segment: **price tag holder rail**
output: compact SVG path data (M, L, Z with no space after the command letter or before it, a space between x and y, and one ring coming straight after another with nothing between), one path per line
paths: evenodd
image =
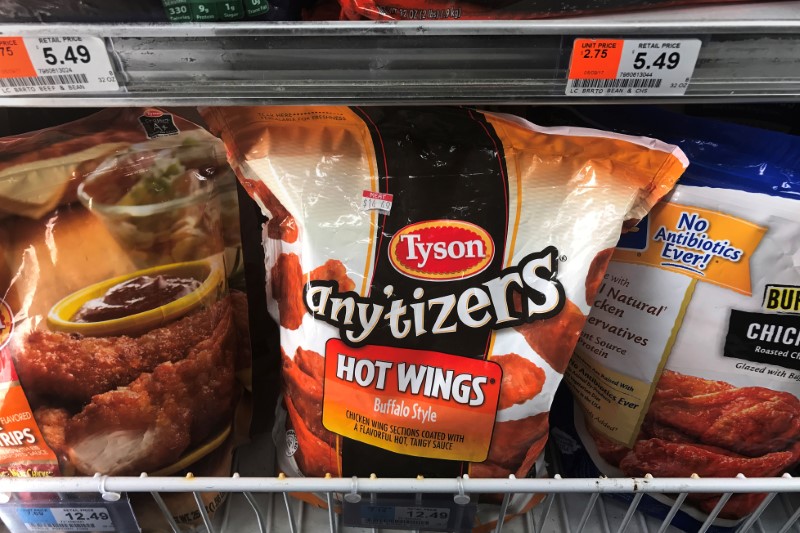
M603 39L577 38L573 45L565 94L574 97L627 97L680 96L684 95L690 83L701 47L701 41L697 39Z
M29 37L0 36L0 96L36 95L41 94L58 95L66 93L88 93L115 92L121 90L104 41L100 37L77 36Z

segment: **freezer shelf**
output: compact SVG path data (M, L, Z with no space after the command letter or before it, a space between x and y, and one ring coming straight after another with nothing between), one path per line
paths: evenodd
M792 100L800 95L800 1L713 6L562 19L530 21L383 22L247 23L170 25L86 24L0 25L0 35L31 37L60 36L93 36L105 38L122 90L103 94L53 93L42 96L0 95L1 106L223 105L324 103L328 104L425 103L596 102L597 98L565 97L567 73L574 38L600 37L629 38L696 38L702 41L699 59L685 96L657 99L683 102ZM642 98L603 98L605 102L634 102Z
M592 496L584 494L562 494L555 497L549 512L542 523L543 512L550 503L549 499L525 515L510 520L502 525L501 532L509 533L681 533L680 529L671 526L661 530L662 521L638 512L633 514L624 530L620 530L628 508L625 504L606 495L599 497L584 523L582 519ZM242 494L231 495L230 504L214 526L221 532L256 531L254 513ZM754 523L749 531L753 533L777 533L791 516L792 510L797 508L800 498L784 494L778 497L759 520ZM295 533L314 533L331 531L327 512L291 498L289 502L295 521ZM277 533L289 532L286 505L281 495L255 495L265 520L265 531ZM342 527L339 520L336 527L339 532L356 533L394 532L398 530ZM787 531L792 532L800 531L796 521Z
M643 493L674 492L777 492L756 520L743 522L737 533L800 532L797 521L800 516L800 478L704 479L559 479L418 479L296 479L274 477L274 448L268 435L263 435L252 443L241 448L237 456L236 468L242 475L229 478L116 478L112 477L78 478L0 479L0 493L29 492L104 493L111 497L120 492L230 492L229 502L212 520L212 530L218 533L251 532L299 533L338 532L369 533L388 530L344 527L339 516L289 497L287 492L332 491L331 497L339 500L354 491L366 499L372 493L435 493L455 496L477 492L551 492L551 496L523 516L507 521L498 531L510 533L624 533L654 533L679 532L677 528L664 526L662 521L642 514L610 494L627 494L635 500ZM164 531L169 531L166 519Z

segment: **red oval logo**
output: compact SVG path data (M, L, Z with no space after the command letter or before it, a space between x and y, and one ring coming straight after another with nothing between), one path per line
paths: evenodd
M163 116L164 113L159 110L150 108L144 111L144 116L149 117L155 118Z
M495 251L493 240L487 231L473 223L451 220L435 220L411 224L403 228L394 235L389 245L389 258L394 268L408 277L436 281L447 281L471 277L485 270L492 261Z

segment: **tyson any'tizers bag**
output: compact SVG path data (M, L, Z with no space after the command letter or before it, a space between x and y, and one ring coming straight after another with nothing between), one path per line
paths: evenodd
M575 398L575 432L571 440L556 430L571 475L683 477L779 476L799 463L800 457L800 217L800 138L736 125L688 117L645 107L627 112L593 109L580 112L590 123L653 135L678 143L686 152L692 165L669 198L657 205L635 231L623 235L608 267L565 378ZM719 502L720 494L692 494L672 524L695 531ZM723 508L714 530L733 528L763 500L764 494L734 494ZM663 517L673 501L665 496L652 496L659 501L643 501L640 507Z
M228 146L230 161L242 183L271 218L264 232L270 311L281 327L284 393L274 432L280 468L289 475L410 477L419 474L429 477L534 475L547 437L549 405L579 334L608 254L602 252L615 244L624 220L639 220L681 175L686 162L680 150L651 139L617 136L586 129L542 129L517 117L453 108L439 108L245 107L207 109L204 116ZM523 510L530 496L517 498L510 512Z

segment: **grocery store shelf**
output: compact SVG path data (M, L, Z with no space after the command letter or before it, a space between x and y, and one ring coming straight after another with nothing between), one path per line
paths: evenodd
M481 493L515 494L524 493L543 493L551 495L520 520L511 522L502 531L624 531L626 526L636 532L668 531L669 522L636 513L642 494L680 494L724 492L724 502L732 494L747 492L768 492L768 497L752 518L743 522L738 531L789 531L798 520L800 478L771 478L657 479L653 478L547 479L344 479L253 477L211 478L149 478L97 476L93 478L0 478L0 492L50 493L73 494L99 493L111 502L119 498L119 493L224 492L232 494L228 509L215 520L220 531L256 531L259 516L263 531L335 531L341 528L341 517L287 498L288 493L315 492L328 495L328 501L346 500L354 503L365 497L388 493L413 495L452 494L457 504L459 496ZM606 497L607 494L629 495L630 503ZM680 496L674 508L678 510L683 500ZM715 513L705 522L710 525Z
M663 38L698 38L703 42L695 71L685 97L670 97L670 101L763 101L800 99L800 1L714 6L535 21L380 22L246 23L167 25L131 24L64 24L32 25L0 24L0 35L32 37L85 35L105 38L122 90L114 93L0 97L0 106L225 105L240 104L299 104L304 103L357 104L410 102L425 103L597 102L591 98L567 98L564 93L572 43L577 37ZM613 101L636 102L636 98L617 98Z
M521 517L505 522L500 531L507 533L604 533L626 531L630 533L681 533L679 529L672 526L662 529L663 521L637 512L627 518L629 506L620 500L607 496L593 498L592 494L573 493L553 495ZM320 509L314 508L298 500L290 499L287 506L281 495L255 494L255 500L261 511L265 526L264 531L280 533L290 531L287 511L292 514L296 533L316 533L331 530L328 513ZM793 533L798 532L798 525L790 520L800 500L794 494L777 496L771 504L747 530L742 529L736 533L777 533L788 521L791 525L788 530ZM217 530L223 532L256 531L254 513L243 494L232 495L229 506L221 517L215 517ZM374 533L385 529L343 528L337 516L335 529L352 533Z
M26 493L21 498L31 501L33 492L59 493L62 498L79 498L89 493L104 494L112 502L118 493L230 492L230 499L224 509L213 517L212 530L224 533L245 531L306 533L331 532L373 533L386 530L343 527L341 516L288 497L288 493L315 491L330 494L332 500L341 501L347 495L355 493L368 499L379 493L434 494L459 495L492 492L503 494L526 492L550 494L543 502L518 519L507 521L498 531L509 533L607 533L611 532L662 533L680 531L658 519L635 511L641 494L715 492L731 493L750 492L768 492L768 501L758 509L752 520L743 521L736 533L797 532L800 513L800 477L714 479L685 478L563 479L557 476L550 479L338 479L274 477L274 447L267 433L239 449L236 468L243 474L225 478L86 477L70 478L0 478L0 495L10 492L13 506L14 493ZM551 446L550 454L556 454L555 448Z

